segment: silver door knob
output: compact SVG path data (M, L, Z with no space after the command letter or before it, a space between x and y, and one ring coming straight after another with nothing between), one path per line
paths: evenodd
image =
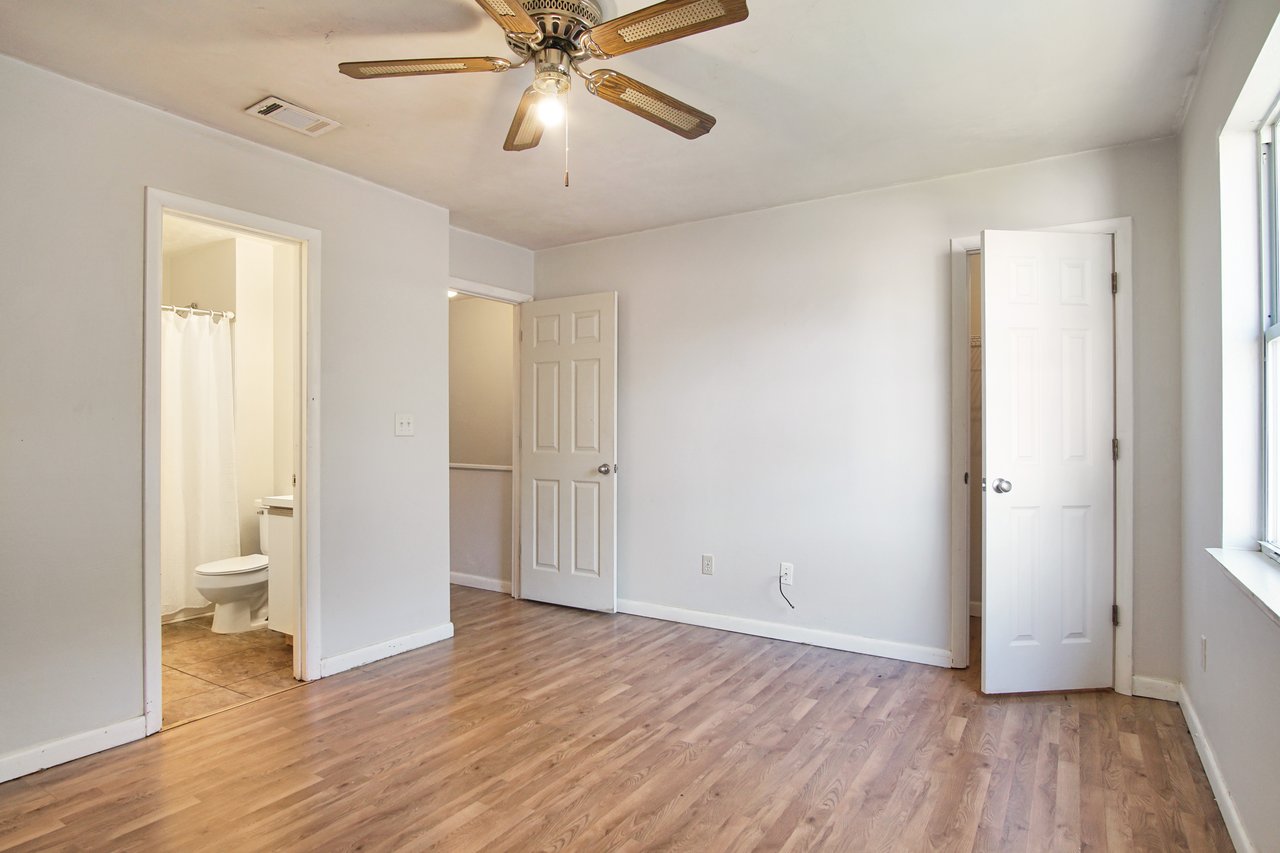
M996 493L1003 494L1010 492L1013 487L1011 482L1002 478L997 478L993 484L993 488Z
M597 469L599 473L603 475L607 475L611 473L612 469L608 462L603 464L599 465Z

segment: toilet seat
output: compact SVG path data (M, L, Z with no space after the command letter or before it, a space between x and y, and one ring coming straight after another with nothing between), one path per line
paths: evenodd
M195 571L196 575L213 576L240 574L259 570L268 567L268 556L260 554L254 554L223 559L202 564L196 567Z

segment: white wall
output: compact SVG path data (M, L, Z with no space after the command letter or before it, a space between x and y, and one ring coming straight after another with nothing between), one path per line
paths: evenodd
M1277 774L1280 763L1280 730L1275 721L1280 703L1280 629L1235 586L1204 548L1224 545L1246 546L1260 534L1256 510L1258 491L1249 469L1258 467L1256 322L1247 332L1254 345L1245 344L1244 364L1238 360L1240 315L1223 307L1244 301L1246 326L1251 304L1257 307L1256 267L1226 278L1223 271L1241 266L1240 252L1224 251L1224 242L1252 232L1253 213L1248 199L1253 145L1246 128L1220 138L1260 52L1275 62L1274 35L1262 50L1280 10L1276 0L1233 0L1227 3L1184 126L1181 142L1182 345L1183 429L1182 678L1247 835L1258 850L1280 850L1280 810L1276 809ZM1280 74L1263 73L1262 108L1280 87ZM1208 670L1201 670L1200 636L1209 640ZM1243 163L1245 191L1239 192L1237 168ZM1223 191L1232 202L1223 208Z
M512 462L512 419L513 415L515 307L506 303L460 296L449 301L449 347L450 462L454 464L495 465L511 466Z
M6 166L0 171L0 365L0 388L0 559L5 583L0 602L0 648L23 650L0 659L0 756L142 715L142 306L145 187L153 186L318 229L322 232L322 505L317 519L323 548L321 653L327 658L448 623L446 353L449 231L446 210L227 135L6 58L0 60L0 146ZM416 413L416 438L393 437L395 411Z
M450 537L450 568L456 582L474 585L477 578L487 582L483 587L510 591L512 548L512 473L508 471L478 471L452 469L450 473L451 516Z
M259 517L255 509L255 500L274 493L275 465L275 373L274 318L275 298L274 247L265 241L249 238L236 238L236 316L234 330L235 396L235 435L238 500L242 553L261 553Z
M534 294L534 253L530 250L494 239L456 228L450 228L450 275L470 281L499 287L527 294Z
M169 252L164 255L164 272L162 278L162 300L167 304L185 306L196 302L200 307L233 312L236 306L236 242L234 237L182 250Z
M1177 145L1164 140L684 225L537 253L538 298L610 289L620 292L620 598L782 623L938 649L948 646L949 239L992 229L1033 228L1132 215L1135 244L1137 475L1135 664L1138 674L1171 677L1179 672L1178 500L1179 380L1177 274ZM777 564L784 559L797 565L792 612L777 594ZM715 577L699 574L701 553L717 556Z
M296 376L300 363L298 335L300 306L298 300L299 271L301 248L297 245L275 245L273 262L274 281L273 330L273 482L271 494L281 495L294 493L294 471L299 423L296 393Z

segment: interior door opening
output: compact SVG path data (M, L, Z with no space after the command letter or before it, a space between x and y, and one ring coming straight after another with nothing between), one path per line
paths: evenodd
M143 295L142 543L143 575L143 709L146 733L245 703L321 676L320 536L312 523L320 504L320 232L315 229L147 187ZM264 640L269 651L252 647L251 638Z
M1109 688L1133 695L1134 417L1134 304L1132 220L1118 218L1060 226L1036 232L988 232L951 241L952 320L951 331L951 646L953 667L966 668L981 655L980 676L984 692L1025 692ZM992 639L1000 644L1011 660L993 661Z
M450 576L452 584L503 593L513 593L513 571L517 522L514 513L518 378L517 361L517 305L512 302L449 290L449 380Z
M168 727L298 686L299 667L293 647L299 619L299 527L303 510L294 499L300 459L300 329L303 247L300 241L166 209L161 216L160 303L148 306L159 326L159 409L158 435L149 436L148 453L159 453L158 536L159 609L148 617L160 622L160 725Z
M603 293L535 301L530 295L454 278L450 296L450 391L451 581L456 585L510 593L513 597L614 613L617 600L617 293Z

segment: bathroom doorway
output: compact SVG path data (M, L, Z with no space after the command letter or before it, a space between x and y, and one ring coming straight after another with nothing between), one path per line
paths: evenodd
M315 384L309 373L316 317L306 296L314 287L319 234L306 229L152 190L148 192L144 440L145 694L148 733L293 688L318 674L316 551L305 518L315 502L314 462Z
M530 296L454 278L449 294L450 493L450 562L452 585L518 596L514 568L519 552L515 467L518 463L518 303L531 300ZM453 596L453 610L459 608L459 597Z

